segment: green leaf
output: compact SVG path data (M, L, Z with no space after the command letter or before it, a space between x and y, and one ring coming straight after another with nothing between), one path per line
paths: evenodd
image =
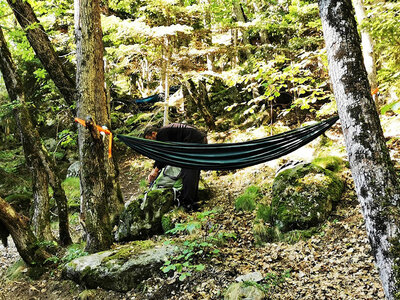
M184 281L187 277L191 276L191 273L189 272L184 272L186 273L182 273L179 278L180 281Z
M205 265L203 264L198 264L200 265L196 265L195 268L196 271L203 271L205 269Z

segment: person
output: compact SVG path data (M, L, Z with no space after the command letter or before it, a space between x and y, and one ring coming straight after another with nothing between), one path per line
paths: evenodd
M199 143L207 143L207 137L205 133L190 125L178 123L173 123L160 128L152 126L145 129L144 134L144 138L154 140L168 142L176 142ZM179 199L180 203L188 210L198 210L198 185L200 177L200 170L186 168L182 168L181 174L182 182L182 190ZM148 176L148 182L151 183L156 179L159 173L166 165L160 162L155 161L153 169Z

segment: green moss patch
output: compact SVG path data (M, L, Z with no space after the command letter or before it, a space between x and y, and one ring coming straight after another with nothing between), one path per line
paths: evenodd
M79 210L80 204L80 181L78 177L70 177L66 179L62 182L62 186L65 192L66 196L68 200L68 205L72 210L76 209Z
M346 166L346 162L342 159L340 157L334 156L325 156L323 157L319 157L315 158L312 162L313 164L321 167L322 168L329 170L333 172L337 172L341 170L342 168Z
M235 209L239 211L253 211L256 207L256 205L257 201L261 199L263 195L262 194L261 189L257 186L249 186L245 191L245 192L238 197L235 201Z
M139 254L148 249L152 248L156 245L153 241L149 240L143 240L141 241L134 241L129 243L129 244L122 247L115 253L112 255L105 258L104 258L102 262L107 262L113 260L127 261L130 258L135 255Z

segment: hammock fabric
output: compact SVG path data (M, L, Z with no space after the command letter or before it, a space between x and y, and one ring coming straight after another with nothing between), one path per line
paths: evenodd
M164 101L164 93L160 93L158 94L154 94L154 95L143 98L137 99L136 98L135 103L141 104L142 103L150 104L153 103L160 102ZM171 86L169 89L169 93L172 94L173 94L179 90L180 86Z
M143 155L160 162L169 165L186 168L208 170L230 170L242 168L258 164L275 159L290 153L309 143L330 128L338 119L337 116L319 123L261 139L238 143L202 144L170 142L163 142L122 135L117 135L118 138L135 151Z

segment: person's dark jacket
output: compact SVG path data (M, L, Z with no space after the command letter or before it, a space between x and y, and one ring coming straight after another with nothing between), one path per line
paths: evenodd
M160 141L169 142L176 142L197 143L207 143L206 134L191 126L186 124L177 123L173 123L159 129L157 133L156 140ZM159 169L165 168L165 164L156 161L154 165L156 167Z

